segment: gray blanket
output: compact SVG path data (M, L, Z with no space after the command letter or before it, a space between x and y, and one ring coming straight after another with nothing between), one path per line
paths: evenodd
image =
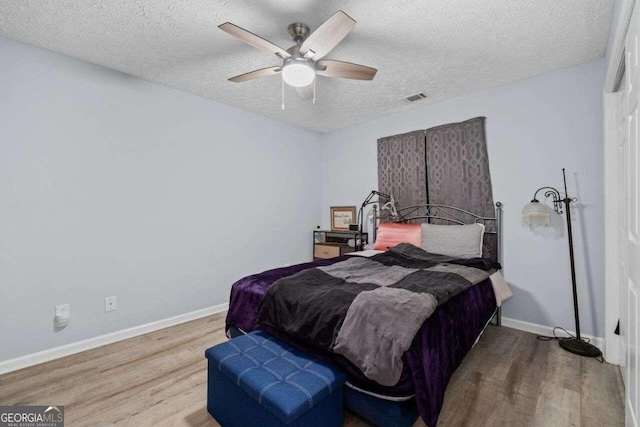
M487 278L499 266L489 260L478 258L466 260L431 254L409 244L401 244L384 253L368 258L356 257L324 267L312 268L279 280L268 291L260 306L259 321L289 335L298 340L344 356L369 378L383 385L396 385L402 372L402 358L422 324L440 304Z

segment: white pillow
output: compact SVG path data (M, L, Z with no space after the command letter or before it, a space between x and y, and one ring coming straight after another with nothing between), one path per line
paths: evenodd
M422 239L421 248L427 252L451 256L459 258L473 258L482 256L483 238L485 229L484 225L478 223L466 225L442 225L422 223Z

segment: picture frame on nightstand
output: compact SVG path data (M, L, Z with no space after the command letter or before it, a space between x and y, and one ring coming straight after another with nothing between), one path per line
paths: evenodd
M334 231L349 231L349 226L356 222L356 206L330 206L331 230Z

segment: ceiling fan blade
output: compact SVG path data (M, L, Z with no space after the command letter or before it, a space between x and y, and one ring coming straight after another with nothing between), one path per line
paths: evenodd
M299 96L304 100L306 100L313 99L314 95L313 84L303 87L296 87L296 90Z
M355 26L356 22L343 11L338 11L313 32L301 45L300 52L304 55L317 61L319 59L323 57L331 51Z
M220 25L218 28L248 44L254 47L276 55L283 59L287 58L291 56L287 51L272 43L246 30L231 23L227 22Z
M275 67L270 67L256 70L233 77L228 79L229 81L237 83L243 82L259 78L264 77L275 75L281 72L281 66L273 66Z
M377 69L370 67L352 63L334 60L321 60L316 64L321 67L326 67L326 70L317 70L315 74L327 77L333 77L360 80L372 80L377 73Z

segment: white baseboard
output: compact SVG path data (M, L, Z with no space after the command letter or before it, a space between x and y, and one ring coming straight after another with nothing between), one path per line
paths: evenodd
M527 332L539 335L549 336L553 337L553 327L546 326L528 322L506 317L502 317L502 326ZM596 337L584 334L580 334L582 338L588 338L592 344L599 348L604 353L604 339L600 337ZM559 330L559 336L564 336L563 332ZM568 330L568 332L575 335L575 331Z
M179 324L187 322L228 310L228 302L218 305L130 328L72 343L0 362L0 375L21 369L109 344L142 335ZM552 336L554 328L506 317L502 317L502 326L540 335ZM585 338L589 338L594 345L604 352L604 338L581 334ZM574 330L568 332L575 334Z
M218 305L145 324L72 343L0 362L0 375L56 359L64 357L109 344L142 335L175 325L187 322L218 313L228 309L228 303L224 303Z

